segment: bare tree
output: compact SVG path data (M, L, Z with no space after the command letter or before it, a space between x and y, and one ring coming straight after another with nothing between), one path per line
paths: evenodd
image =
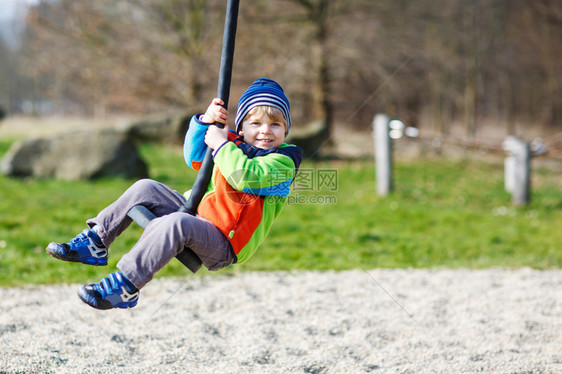
M241 6L232 89L234 98L258 75L269 76L280 81L292 99L292 114L300 122L322 119L326 124L326 137L333 137L336 122L356 128L369 128L373 113L382 112L404 119L409 124L431 129L445 136L456 124L462 124L466 138L476 137L485 122L503 123L507 133L517 131L516 123L546 124L553 128L561 126L562 108L562 2L555 0L477 0L470 2L459 0L418 0L414 2L383 0L256 0ZM24 39L26 60L22 71L33 80L29 95L56 101L61 108L70 108L69 103L78 103L90 113L110 111L147 112L200 104L215 95L225 3L219 0L134 0L114 1L61 0L39 3L29 15L27 33Z
M72 97L84 103L93 103L98 112L103 113L108 110L149 111L185 105L200 104L203 88L209 85L209 69L205 59L212 54L210 46L220 46L220 30L212 29L207 26L215 21L217 12L208 1L174 1L117 2L102 0L95 2L80 0L62 0L56 3L41 3L29 16L27 72L37 80L41 76L55 77L55 91L66 97L70 92Z
M0 54L2 57L0 61L0 120L10 109L10 103L15 95L15 88L14 75L16 65L14 52L9 49L4 43L2 38L0 38Z

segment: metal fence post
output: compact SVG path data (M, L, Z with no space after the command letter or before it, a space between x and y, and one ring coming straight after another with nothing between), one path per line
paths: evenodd
M379 196L387 196L392 189L392 145L389 133L389 117L383 114L377 114L373 121L375 148L376 180L376 188Z

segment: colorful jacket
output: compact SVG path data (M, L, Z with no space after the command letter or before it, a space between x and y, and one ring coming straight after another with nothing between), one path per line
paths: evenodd
M230 130L227 142L213 152L214 165L211 181L198 209L197 213L211 222L228 238L237 257L237 262L242 263L251 257L266 237L274 221L278 216L286 202L290 190L290 186L296 176L302 157L302 149L293 145L284 144L275 149L265 150L247 144L235 133ZM204 139L208 125L200 121L199 114L192 118L184 141L184 157L187 164L195 170L199 170L207 149ZM184 195L189 196L190 190Z

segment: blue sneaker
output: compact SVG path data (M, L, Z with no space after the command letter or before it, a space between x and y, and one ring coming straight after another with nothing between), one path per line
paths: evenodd
M47 253L56 258L64 261L77 262L97 266L105 266L108 262L108 249L102 244L101 240L95 231L90 229L85 229L68 243L51 243L47 246L46 251Z
M78 294L82 301L94 308L105 310L115 308L131 308L137 305L139 294L139 290L120 272L115 272L102 279L99 283L84 285L79 288Z

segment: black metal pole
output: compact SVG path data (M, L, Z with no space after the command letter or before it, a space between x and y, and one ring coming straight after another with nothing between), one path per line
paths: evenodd
M239 8L239 0L228 0L226 11L225 23L218 85L217 96L224 102L223 106L227 109L229 100L233 61L238 12ZM208 148L201 166L191 191L190 197L178 211L195 215L199 204L205 193L211 178L213 168L212 149ZM217 123L216 125L223 125Z
M239 5L239 0L228 0L226 12L222 51L217 95L224 103L224 107L228 109L228 104L232 71L235 39L237 24L237 20ZM189 199L177 210L180 212L186 212L192 215L196 214L197 208L201 200L205 193L211 178L214 164L212 156L212 150L208 147L204 159L193 186L191 192ZM142 205L136 205L128 212L128 216L145 229L148 224L155 216L152 212ZM194 273L198 271L202 264L201 260L190 248L186 247L175 257L181 262L190 270ZM213 124L222 127L224 126L219 123Z

